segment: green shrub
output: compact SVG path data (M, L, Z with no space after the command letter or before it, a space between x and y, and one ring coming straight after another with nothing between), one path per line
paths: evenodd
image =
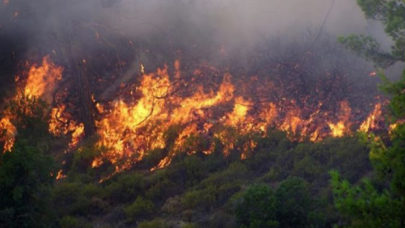
M253 228L270 227L292 227L296 228L305 227L324 227L324 222L320 213L317 213L316 206L317 206L309 193L307 184L304 180L295 177L291 177L281 183L274 193L268 185L256 185L249 188L238 201L236 206L235 211L239 224L243 227Z
M307 154L305 157L300 160L299 160L294 163L294 167L291 173L292 175L301 177L310 182L311 182L319 178L322 174L327 172L327 170L316 160Z
M108 198L114 202L126 202L134 200L137 196L143 193L145 185L144 179L142 175L135 173L130 173L128 174L120 175L115 179L107 183L104 194Z
M179 227L182 228L198 228L200 227L196 224L192 223L187 223L183 224Z
M61 183L54 188L52 196L52 200L54 203L56 210L62 215L84 215L93 214L94 210L99 211L96 205L92 205L95 201L92 200L101 194L101 189L95 185L92 184L86 185L79 183Z
M192 186L200 182L203 178L207 176L207 172L204 166L202 159L195 155L193 156L189 156L185 158L184 163L186 171L186 173L187 181L186 186Z
M276 190L274 194L276 201L276 212L277 220L281 227L292 227L297 228L302 227L306 227L310 224L309 217L309 213L313 210L312 203L313 203L309 193L307 184L304 180L295 177L291 177L281 183L279 187Z
M215 204L216 200L216 190L217 190L215 186L211 186L201 190L193 190L185 193L181 201L183 206L187 209L197 209L208 210L212 209Z
M59 224L61 228L90 228L92 227L91 224L85 221L84 220L69 216L65 216L60 220Z
M145 221L138 224L137 228L169 228L168 224L167 226L164 220L158 219L154 219L156 220L149 221Z
M24 141L21 140L16 142L12 151L4 154L3 160L0 160L0 226L13 228L26 227L50 227L54 219L54 214L52 209L51 194L54 178L51 174L55 172L53 160L35 147L30 146Z
M149 168L154 167L163 159L167 156L167 152L164 151L166 150L160 149L159 148L147 152L142 162L145 166Z
M167 177L163 179L158 181L157 181L150 186L146 192L145 195L147 198L156 201L160 201L164 200L175 193L178 186L172 181L168 178Z
M246 166L239 162L234 162L225 170L223 171L214 173L207 178L207 179L203 180L199 186L199 187L210 186L219 186L227 182L232 182L242 180L246 177L248 173L248 168L247 170Z
M138 196L134 202L130 205L124 208L124 211L126 216L129 221L135 221L140 219L149 217L154 211L155 210L155 206L153 202L152 201L143 199L141 196Z
M256 185L249 188L240 200L236 207L235 212L238 222L242 228L251 228L274 227L278 227L278 223L276 219L277 214L276 213L277 210L276 205L276 200L270 187L266 185Z

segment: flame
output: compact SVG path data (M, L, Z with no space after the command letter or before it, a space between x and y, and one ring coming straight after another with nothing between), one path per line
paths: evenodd
M140 64L140 70L141 74L144 74L145 72L145 68L142 62Z
M331 131L332 136L335 137L341 137L345 135L346 134L350 133L350 125L351 109L348 102L343 100L340 104L339 119L341 120L337 123L333 123L329 122L328 125Z
M72 118L66 111L66 106L62 104L61 105L52 109L49 124L49 132L56 136L67 135L71 132L71 141L69 144L69 148L72 149L76 147L84 136L84 123L78 123L72 119Z
M57 175L56 180L58 180L66 178L66 175L63 174L63 170L59 170Z
M249 106L253 104L252 103L243 99L243 97L237 97L235 100L235 105L232 113L228 114L228 118L227 124L231 126L235 126L239 125L245 121L246 117L247 114L249 110Z
M230 80L230 75L226 73L217 93L212 92L208 93L204 92L202 87L199 87L196 93L187 98L167 96L172 92L172 86L169 78L167 66L162 69L159 69L154 73L144 75L141 84L137 89L142 97L133 104L129 104L121 100L114 102L112 109L108 111L105 117L97 123L98 133L101 139L98 143L99 146L108 148L110 152L105 157L114 164L123 158L131 157L135 162L142 160L146 151L165 147L164 133L170 126L186 124L197 118L204 118L205 114L204 109L205 109L232 99L234 88ZM183 137L188 134L186 129L182 132ZM125 166L117 168L121 170L129 167ZM94 166L103 164L99 162ZM167 162L171 158L166 158ZM177 63L177 68L179 67L179 63ZM180 139L177 144L182 140Z
M42 66L38 67L34 64L29 71L27 80L26 85L24 89L24 95L30 99L36 97L40 97L45 100L49 102L51 101L51 93L55 87L57 82L62 79L62 74L63 68L56 66L50 59L48 55L43 58Z
M2 134L0 134L0 142L4 142L4 151L11 151L15 141L15 137L17 133L17 129L16 128L11 122L10 118L9 117L5 117L0 120L0 131L4 131L4 133Z
M378 126L378 121L382 114L381 105L380 103L379 103L375 105L374 109L370 114L366 120L362 123L359 130L363 132L368 132L377 128Z
M233 80L230 73L222 73L214 67L205 65L198 69L191 70L190 73L182 72L180 59L173 63L174 72L171 76L166 65L151 73L145 73L144 64L140 63L141 80L136 85L122 86L123 90L127 89L130 96L122 97L107 103L98 103L93 93L91 97L100 115L96 122L96 129L99 139L96 146L107 150L92 161L92 167L97 168L107 161L115 166L115 171L100 181L102 181L123 170L128 169L143 159L152 150L164 148L167 154L151 171L162 168L170 164L177 153L193 154L198 153L211 154L218 146L226 157L233 151L238 150L242 159L248 158L257 146L256 136L264 137L270 127L288 132L289 139L299 141L308 140L316 142L330 136L338 138L350 133L353 126L351 109L348 101L342 101L331 107L323 107L324 101L308 104L303 101L283 98L266 101L259 101L245 91L243 83ZM50 100L50 94L62 76L63 68L56 66L46 55L41 66L33 65L27 74L25 86L20 89L27 98L39 97ZM56 136L70 136L69 149L77 148L84 137L84 124L75 121L67 104L58 104L50 111L49 132ZM5 116L0 122L0 129L7 129L0 140L5 143L4 148L10 150L17 132L12 122L12 116ZM381 104L377 104L375 109L361 125L359 130L366 131L378 129L377 119L381 114ZM214 78L211 88L206 85L208 72L213 72ZM263 81L262 86L267 89L271 88L279 92L272 82ZM16 83L24 85L24 75L16 77ZM259 81L258 77L252 77L252 81ZM261 93L260 88L253 92ZM57 176L63 176L61 171ZM192 84L187 81L196 82Z
M16 89L29 99L40 98L46 101L50 102L52 93L58 81L62 80L62 74L63 68L55 65L50 59L49 56L44 56L41 67L36 65L37 64L32 65L29 71L27 77L25 84L18 84L19 88ZM15 117L10 114L6 114L6 116L1 119L0 124L0 130L4 130L7 132L0 139L1 142L4 142L4 151L11 151L15 141L15 137L17 133L17 129L12 122ZM17 84L20 83L20 76L16 76L15 80ZM12 99L16 100L21 99L20 95L18 94ZM51 125L50 127L50 131L56 131ZM25 113L29 115L31 113Z
M341 121L336 124L330 123L328 124L332 132L332 136L336 137L340 137L344 136L346 131L346 127L343 121Z
M300 125L304 123L304 122L300 117L301 111L298 109L294 109L290 111L289 111L286 116L284 120L284 121L280 127L280 129L284 131L289 132L295 135L297 134L297 130Z
M194 93L176 94L180 87L188 85L182 83L187 75L181 72L181 62L177 59L174 63L174 75L169 75L167 66L153 73L143 74L140 85L132 89L132 99L120 99L108 104L95 104L102 117L97 123L97 132L100 137L97 146L106 148L107 152L94 160L91 167L98 167L108 160L117 167L115 173L130 168L145 157L149 150L168 148L168 155L159 162L151 171L162 168L170 164L176 154L181 153L194 154L199 151L205 154L211 154L217 146L221 146L224 156L228 156L235 148L241 151L241 159L246 159L258 144L250 136L241 141L240 136L258 133L265 135L270 126L288 132L290 139L301 141L307 139L313 141L319 141L329 136L340 137L351 133L352 124L351 119L352 114L349 102L345 100L340 102L336 112L324 110L322 101L311 109L305 109L299 106L296 101L284 99L277 102L271 101L258 103L250 99L240 95L235 96L235 86L229 73L224 74L222 82L218 85L216 90L209 90L201 85L196 85ZM166 142L166 134L172 126L179 126L173 142ZM205 76L204 68L192 70L193 79ZM214 67L205 66L207 70L218 72ZM199 142L198 136L202 139L204 143ZM270 83L267 87L273 87Z

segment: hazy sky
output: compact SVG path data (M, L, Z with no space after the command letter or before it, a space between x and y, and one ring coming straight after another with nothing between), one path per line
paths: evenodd
M355 0L223 0L179 0L175 1L161 0L123 0L118 2L106 11L102 18L108 23L112 23L129 33L140 34L151 32L159 32L163 30L167 32L177 32L178 38L201 33L200 36L214 37L220 43L233 43L237 44L241 42L251 44L265 37L280 35L295 38L310 26L317 32L327 17L327 20L323 30L333 35L346 35L352 33L367 33L375 35L385 43L385 36L381 27L372 22L366 20ZM328 17L326 16L331 9Z

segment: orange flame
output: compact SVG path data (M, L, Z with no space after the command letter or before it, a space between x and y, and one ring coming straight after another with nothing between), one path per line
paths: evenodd
M379 103L375 105L374 109L368 117L361 125L359 130L363 132L369 132L369 131L377 128L378 126L378 121L380 117L382 114L381 108L381 104Z
M78 124L76 121L72 120L71 116L65 111L66 107L66 106L62 104L58 107L56 107L52 109L49 124L49 132L54 135L57 136L66 135L71 132L71 141L69 144L69 148L71 149L76 147L84 136L84 124L82 123Z
M55 65L50 59L48 55L43 58L42 66L32 65L28 73L27 79L25 85L21 88L17 89L22 92L28 99L39 98L49 102L51 99L51 95L58 81L62 79L62 74L63 68ZM6 130L5 134L0 140L5 143L4 148L5 151L11 151L15 141L15 135L17 134L17 130L12 122L14 118L11 114L7 116L2 118L1 121L0 130ZM16 75L16 82L19 83L20 77ZM19 95L17 95L12 99L20 99Z
M17 129L16 128L11 122L9 117L5 117L0 120L0 131L4 131L4 134L0 134L0 142L4 142L4 151L11 151L15 141L15 137L17 133Z
M33 65L29 71L27 80L26 85L24 89L24 95L31 99L34 97L40 97L48 102L52 101L50 96L57 82L62 79L62 74L63 68L56 66L50 59L48 55L43 58L42 66L37 67L36 65Z
M66 175L63 174L63 170L59 170L57 175L56 180L60 180L61 179L66 178Z
M135 89L133 102L127 100L120 99L110 104L96 104L97 108L103 116L97 124L97 131L100 138L98 146L107 148L108 152L94 160L92 166L97 167L103 164L103 161L108 160L117 167L115 173L128 168L141 160L149 150L167 148L165 135L171 126L179 126L179 131L169 149L169 154L156 165L151 171L162 168L170 164L173 158L177 153L182 152L193 155L198 150L206 155L212 153L219 142L222 146L223 156L228 156L234 148L240 150L242 159L247 158L257 144L250 136L241 141L239 136L256 132L263 135L270 126L289 132L290 139L318 141L329 136L340 137L351 133L351 109L347 101L341 101L336 113L321 110L322 102L309 113L298 106L295 101L291 101L287 104L286 98L278 103L269 101L258 104L241 96L234 96L235 87L231 80L231 75L226 73L216 92L212 91L208 92L201 86L197 86L196 92L187 96L177 96L173 94L182 83L172 83L171 78L180 82L185 75L180 69L182 64L177 59L174 63L174 76L169 75L167 65L162 69L158 69L156 73L144 74L141 83ZM188 138L201 135L206 141L204 145L189 145ZM197 69L191 74L195 77L203 77L206 73L201 69ZM210 66L206 69L217 70ZM232 109L228 108L230 104L233 104Z

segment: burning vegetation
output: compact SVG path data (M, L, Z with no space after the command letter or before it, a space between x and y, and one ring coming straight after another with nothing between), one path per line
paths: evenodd
M81 151L80 142L93 135L97 138L95 145L102 151L89 163L96 169L108 163L116 168L112 174L134 167L153 151L162 150L164 156L150 170L155 170L169 165L174 157L182 152L190 155L198 153L209 154L221 148L225 157L233 153L240 153L240 159L247 159L254 150L259 139L266 136L269 129L276 129L286 132L290 140L319 142L328 137L340 137L353 134L357 131L365 132L382 130L386 128L382 118L383 100L368 96L369 101L374 107L369 113L358 111L362 108L348 99L365 99L343 94L341 88L335 86L349 86L349 82L343 70L333 69L334 72L317 72L319 69L306 69L308 62L316 61L315 54L306 51L303 58L296 63L286 63L284 59L272 59L270 64L259 66L249 76L250 72L214 66L205 62L192 68L182 66L188 61L178 59L172 62L172 66L166 64L153 72L147 72L141 62L139 71L130 76L134 78L121 83L114 96L99 102L105 93L86 91L91 99L85 108L90 107L90 122L80 114L80 103L71 97L69 82L63 81L64 68L54 64L49 56L45 56L41 64L32 64L27 72L23 72L16 77L17 95L12 99L18 99L22 96L28 99L41 99L47 102L51 107L49 111L49 132L56 137L70 138L64 153L76 150ZM11 150L18 131L13 124L13 113L4 112L0 125L4 132L1 138L5 152ZM84 59L82 64L84 76L89 64ZM319 80L309 74L320 74L326 79ZM86 135L86 127L95 129L91 135ZM305 80L312 81L310 87ZM57 176L63 176L60 170ZM252 64L262 64L260 61Z
M397 82L391 82L404 61L405 4L398 0L377 1L358 0L359 9L352 0L313 0L299 7L294 1L174 0L127 1L123 0L91 0L75 1L53 0L3 0L0 4L0 183L0 227L43 227L80 228L84 227L159 228L347 227L403 227L405 223L405 163L404 159L405 143L405 75ZM390 38L381 34L382 46L370 37L353 35L337 38L337 34L362 33L377 34L383 25ZM361 9L367 18L383 22L364 21ZM318 25L313 30L308 24Z

